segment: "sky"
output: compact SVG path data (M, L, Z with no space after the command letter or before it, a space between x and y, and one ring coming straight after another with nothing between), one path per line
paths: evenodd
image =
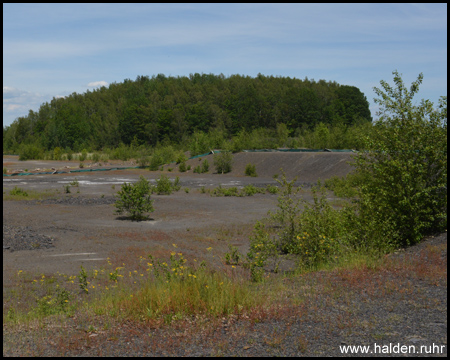
M188 76L195 73L254 76L260 73L267 76L282 76L300 79L335 81L340 84L358 87L367 96L374 119L376 108L373 87L379 87L382 79L393 85L393 71L397 69L408 87L423 72L424 79L416 99L418 103L423 97L437 103L440 96L447 95L447 4L185 4L3 4L3 126L9 126L18 116L26 116L30 110L38 111L41 104L74 93L83 93L89 90L145 75Z

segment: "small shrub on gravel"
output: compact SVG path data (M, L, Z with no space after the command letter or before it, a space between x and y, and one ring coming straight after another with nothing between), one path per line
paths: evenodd
M278 259L281 254L288 254L295 255L301 269L316 269L321 265L334 263L338 261L341 254L346 251L350 251L351 235L349 228L355 216L354 210L350 207L340 211L333 209L327 200L325 188L320 185L313 189L313 200L312 205L299 195L299 188L294 186L295 179L287 182L284 172L280 179L276 179L280 185L280 195L278 199L278 209L274 212L268 212L271 218L267 219L272 226L266 227L262 222L257 222L250 243L250 250L247 255L247 265L250 269L252 281L260 281L264 267L270 258L274 260L275 272L279 265Z
M225 253L225 263L228 265L238 265L240 260L244 257L243 256L236 247L230 244L228 245L230 252Z
M159 195L169 195L173 192L175 191L179 191L181 188L180 184L180 180L178 176L177 176L172 184L171 180L167 177L169 176L162 174L159 179L156 180L157 184L152 190L152 191L157 193Z
M238 191L237 187L223 188L219 185L220 186L214 189L213 188L211 195L220 197L223 196L241 196Z
M221 173L222 174L226 173L231 172L232 168L233 157L231 152L225 151L218 154L214 155L214 165L216 169L217 173Z
M187 169L186 164L184 161L179 164L179 169L178 167L179 172L186 172Z
M150 193L149 195L150 186L147 180L141 176L140 180L135 184L124 183L117 194L117 199L115 203L116 211L117 214L122 214L125 212L130 214L132 220L141 220L147 217L143 214L154 211L153 204L153 200L150 199Z
M255 194L260 193L264 193L267 191L263 188L258 188L251 184L250 184L248 185L247 185L242 189L241 194L244 196L252 196Z
M269 185L271 184L267 185L266 190L268 193L273 194L273 195L278 193L279 189L276 185Z
M10 195L16 196L20 196L27 197L28 195L28 193L24 190L16 186L10 191Z
M256 177L258 176L256 172L256 166L252 164L247 164L246 168L245 169L245 175L247 176Z
M209 163L206 158L205 160L202 164L201 169L201 173L207 173L209 170Z

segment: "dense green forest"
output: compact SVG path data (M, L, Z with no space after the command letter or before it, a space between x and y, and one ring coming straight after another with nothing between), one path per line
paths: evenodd
M316 129L318 125L328 129L334 127L346 128L356 124L370 123L372 120L367 99L359 89L353 86L340 85L335 82L302 80L288 77L258 76L254 78L248 76L234 75L230 76L196 73L186 77L167 77L162 74L155 76L138 76L135 81L127 79L122 83L117 83L81 94L74 93L64 98L55 98L49 103L44 103L37 112L30 110L27 116L17 118L10 126L3 128L3 150L17 153L23 145L32 145L45 151L60 148L77 152L83 149L94 151L126 145L154 147L159 143L172 144L188 143L194 134L217 130L229 139L243 132L249 133L258 129L276 132L282 123L290 136L297 135Z

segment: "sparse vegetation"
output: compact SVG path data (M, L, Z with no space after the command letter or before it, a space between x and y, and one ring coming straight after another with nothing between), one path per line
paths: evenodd
M9 194L13 196L24 197L28 197L28 193L24 190L23 189L16 186L11 190L10 190Z

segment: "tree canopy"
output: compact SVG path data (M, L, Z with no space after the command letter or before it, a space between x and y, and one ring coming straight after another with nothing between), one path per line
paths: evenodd
M22 144L33 144L48 150L58 147L79 151L84 148L99 150L104 147L115 148L121 143L154 146L159 142L166 141L177 143L198 131L207 132L212 129L220 129L229 136L233 136L244 130L248 132L259 128L276 129L278 124L286 124L289 134L304 128L313 129L320 123L329 126L353 124L372 120L367 99L358 88L321 80L317 82L313 80L258 75L254 78L248 76L234 75L230 76L196 73L186 77L167 77L162 74L155 76L138 76L135 81L126 78L122 83L114 83L83 94L76 93L44 103L37 112L31 110L27 116L17 118L11 125L3 129L4 149L13 149Z

